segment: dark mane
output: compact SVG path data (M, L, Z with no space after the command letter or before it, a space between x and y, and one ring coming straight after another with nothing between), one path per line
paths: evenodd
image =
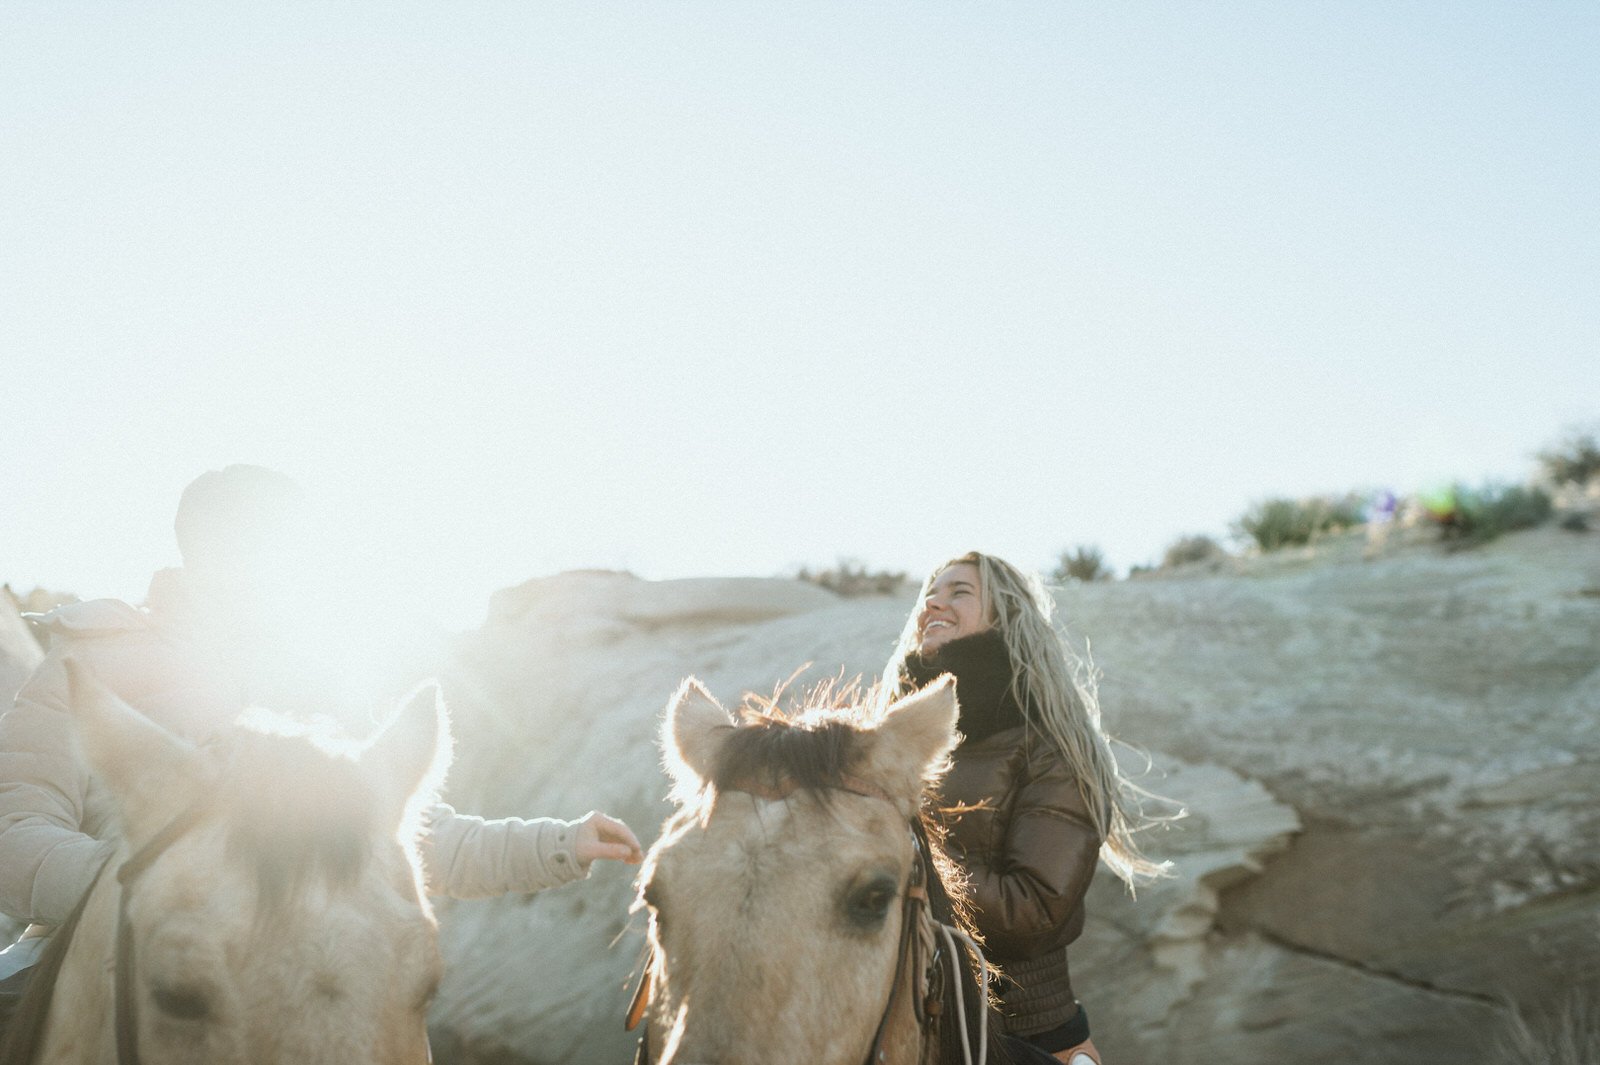
M315 879L337 890L355 885L365 866L377 826L377 800L354 761L305 735L263 733L242 729L224 782L229 858L255 870L259 896L259 913L264 916L279 914Z
M859 734L849 722L828 718L814 723L791 721L776 715L748 721L732 732L719 751L711 781L718 789L736 788L779 789L789 785L821 794L839 785L858 759Z
M720 749L709 781L718 789L753 788L770 791L802 789L827 802L829 790L837 787L858 765L863 748L861 732L869 717L870 692L862 693L858 682L842 683L830 679L808 689L791 706L783 707L784 684L770 697L747 695L737 712L740 723Z

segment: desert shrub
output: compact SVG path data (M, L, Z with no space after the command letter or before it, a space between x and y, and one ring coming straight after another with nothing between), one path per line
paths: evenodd
M1535 1011L1513 1008L1507 1012L1498 1040L1499 1059L1510 1065L1592 1065L1600 1060L1600 987L1573 988L1555 1002Z
M1113 574L1101 549L1092 545L1082 545L1060 554L1057 564L1051 574L1051 579L1058 583L1073 581L1091 582L1111 579Z
M1236 532L1253 541L1263 551L1272 551L1284 547L1309 543L1319 534L1361 524L1364 520L1364 499L1360 494L1351 493L1341 496L1320 496L1297 500L1279 497L1266 500L1253 505L1234 525Z
M841 559L833 567L814 571L803 565L795 575L796 579L816 584L843 597L857 597L875 595L892 595L899 592L908 579L906 571L872 570L857 560Z
M1454 510L1439 519L1444 539L1474 544L1484 543L1508 532L1535 527L1547 521L1553 513L1553 502L1549 493L1535 486L1489 484L1475 490L1458 485L1454 488Z
M1168 546L1163 556L1161 568L1170 569L1183 565L1208 561L1226 556L1226 551L1213 538L1203 535L1192 535L1182 537Z
M1551 483L1558 486L1569 483L1583 486L1600 474L1600 441L1594 432L1573 430L1556 445L1538 454L1537 458L1544 473Z

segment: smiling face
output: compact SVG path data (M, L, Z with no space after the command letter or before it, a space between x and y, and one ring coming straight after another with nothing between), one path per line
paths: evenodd
M981 582L977 566L971 563L954 563L937 575L922 601L917 622L920 653L925 655L932 654L950 641L981 632L990 626L983 608Z

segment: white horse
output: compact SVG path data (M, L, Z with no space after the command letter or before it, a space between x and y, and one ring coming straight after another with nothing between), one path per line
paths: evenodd
M649 909L651 958L631 1019L647 1018L644 1059L652 1065L869 1065L1009 1060L992 1031L986 1032L987 1003L970 970L976 950L951 928L953 906L930 854L934 847L917 828L924 793L942 771L957 738L954 688L946 680L897 702L877 721L861 708L813 708L792 719L775 713L748 714L738 723L692 680L668 707L662 742L680 806L646 859L639 899Z
M82 755L117 800L125 839L86 898L69 941L59 931L46 962L60 964L43 1028L24 1046L12 1035L13 1060L51 1065L422 1065L429 1060L425 1017L441 972L435 923L424 894L416 842L422 799L437 786L449 757L448 724L434 687L416 694L381 735L362 748L341 747L275 720L235 726L222 744L197 749L132 710L79 667L68 665Z

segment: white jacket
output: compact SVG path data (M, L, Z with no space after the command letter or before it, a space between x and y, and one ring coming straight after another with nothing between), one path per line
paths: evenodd
M69 915L110 853L111 799L76 757L62 658L70 653L122 699L160 725L191 742L202 743L246 707L251 694L222 658L187 633L183 622L112 600L97 600L58 608L44 619L52 640L48 654L0 720L0 912L44 926L58 925ZM438 804L428 814L422 851L429 894L468 898L537 891L587 876L574 855L576 823L546 818L485 820Z

